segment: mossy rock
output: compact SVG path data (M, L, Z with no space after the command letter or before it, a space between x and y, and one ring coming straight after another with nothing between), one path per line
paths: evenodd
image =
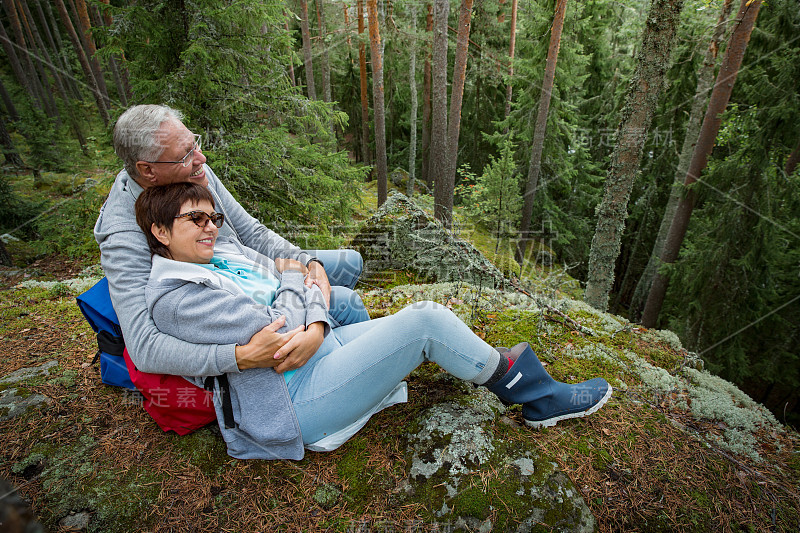
M453 522L458 530L533 531L542 524L560 531L596 531L596 522L580 493L554 461L538 452L525 440L536 438L528 429L505 425L499 417L506 410L491 394L482 389L476 389L465 401L440 403L423 412L418 421L419 431L409 436L408 461L411 465L404 499L423 504L431 520Z
M400 271L413 273L417 281L426 282L462 281L485 287L504 287L509 284L502 272L483 256L472 244L456 238L438 222L430 217L404 195L394 192L374 215L367 220L360 231L352 240L351 247L359 251L365 262L363 280L373 285L385 286L386 277L393 279L392 273Z

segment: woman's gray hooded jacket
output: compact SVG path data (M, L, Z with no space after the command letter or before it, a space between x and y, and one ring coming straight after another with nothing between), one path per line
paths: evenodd
M150 279L146 288L147 305L157 327L162 332L195 344L247 344L253 335L281 316L286 316L286 324L279 331L288 331L298 326L321 321L325 323L325 334L330 329L324 297L317 286L305 287L303 273L292 271L278 273L272 260L240 244L232 238L218 237L215 252L230 260L242 256L269 270L282 280L271 306L257 303L231 280L199 265L175 261L154 255ZM219 383L215 384L214 400L218 421L230 455L240 459L301 459L304 453L302 438L283 375L278 374L270 367L227 373L236 428L225 428L220 398ZM205 376L184 376L191 382L202 387ZM171 356L185 358L188 367L193 354L184 353ZM173 360L173 364L180 366L182 362Z

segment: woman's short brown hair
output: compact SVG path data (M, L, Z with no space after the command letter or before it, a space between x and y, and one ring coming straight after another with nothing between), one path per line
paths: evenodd
M152 233L151 228L153 224L163 227L171 231L175 218L183 204L188 201L195 203L205 200L215 207L214 197L206 187L198 184L186 182L179 182L166 185L145 188L136 201L135 206L136 220L146 237L151 253L171 258L169 251Z

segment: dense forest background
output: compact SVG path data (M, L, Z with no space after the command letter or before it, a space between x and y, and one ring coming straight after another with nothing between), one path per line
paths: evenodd
M331 246L342 244L363 181L377 180L379 201L385 200L390 177L410 194L432 196L437 218L458 232L471 223L492 233L521 264L553 258L586 286L588 302L649 326L673 330L716 371L771 408L781 420L797 423L800 376L800 172L800 9L794 0L633 0L623 3L606 0L462 0L272 1L239 0L1 0L0 139L4 156L0 186L0 231L59 254L96 257L90 228L118 163L109 147L114 118L133 103L165 103L186 113L186 125L203 136L203 148L213 169L253 214L277 229L303 224L310 243ZM105 178L79 182L55 205L46 194L49 175L90 167L107 169ZM26 177L32 177L32 190L22 190ZM3 263L13 261L1 244ZM661 286L663 305L651 288Z

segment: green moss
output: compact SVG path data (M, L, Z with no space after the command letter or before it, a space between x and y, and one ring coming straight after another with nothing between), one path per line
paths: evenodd
M484 520L489 516L490 510L490 497L480 488L474 486L458 492L450 501L450 506L458 516L470 516Z
M43 443L36 444L29 456L18 464L42 461L43 467L40 477L45 494L41 515L46 526L55 530L59 519L73 511L87 510L92 513L89 531L116 532L126 532L148 527L147 518L150 510L158 501L163 475L155 473L150 469L130 468L105 459L103 454L94 454L97 444L91 436L82 434L74 444L58 447Z
M345 497L356 509L363 509L368 505L373 488L370 484L370 475L371 469L367 467L368 456L365 452L367 445L365 436L357 436L347 443L347 450L342 456L337 465L337 473L346 488Z
M182 436L169 434L165 437L169 439L176 456L195 466L206 475L213 476L220 474L226 467L231 458L226 452L227 448L222 437L207 426L188 435Z

